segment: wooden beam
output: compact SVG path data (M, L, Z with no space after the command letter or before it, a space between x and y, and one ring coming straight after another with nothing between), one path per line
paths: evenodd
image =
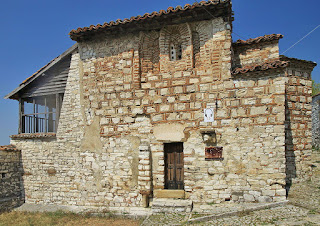
M19 134L24 133L24 115L23 117L24 113L24 102L22 98L19 98L19 127L18 132Z
M35 133L36 131L36 117L34 114L33 119L33 128L32 132ZM35 104L36 106L35 102L35 99L33 99L33 113L36 113L36 109Z
M44 98L45 102L45 117L44 122L45 126L44 124L45 127L43 132L47 133L48 132L47 128L48 130L47 125L47 98L46 97Z
M56 121L55 128L55 132L57 132L58 128L59 121L60 115L60 110L61 110L60 108L61 100L60 98L61 94L56 94Z

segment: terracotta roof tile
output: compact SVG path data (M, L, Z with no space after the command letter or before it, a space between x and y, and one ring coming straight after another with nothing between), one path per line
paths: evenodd
M244 67L238 67L234 69L233 68L232 75L246 74L244 73L259 71L264 71L269 69L284 68L290 65L288 61L274 60L276 61L267 62L260 64L249 65Z
M296 58L289 57L282 55L280 55L280 59L284 61L297 62L309 65L313 67L317 66L317 63L313 62L314 61L309 61Z
M7 145L3 146L0 146L0 151L18 151L20 150L15 147L17 146L11 145Z
M281 39L282 37L283 39L283 35L279 34L272 34L270 35L266 35L255 38L253 38L246 40L240 40L240 39L233 43L234 46L239 46L255 44L259 43L264 42L272 41Z
M104 24L91 25L88 27L73 29L69 34L71 38L71 39L76 40L78 36L90 31L95 31L108 28L111 27L129 23L136 21L142 21L149 18L162 17L160 16L176 13L180 11L185 11L206 6L215 5L217 5L223 3L228 3L232 1L230 0L208 0L210 1L206 1L196 2L191 5L187 3L184 7L180 6L175 7L177 8L171 7L170 7L166 10L161 10L158 12L146 13L142 16L140 15L131 17L130 19L126 18L122 20L118 19L114 22L115 21L108 22L110 23L105 22Z

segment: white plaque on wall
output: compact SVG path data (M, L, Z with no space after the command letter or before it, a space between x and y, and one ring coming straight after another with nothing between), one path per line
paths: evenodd
M213 108L208 108L204 109L204 122L214 122L214 112Z

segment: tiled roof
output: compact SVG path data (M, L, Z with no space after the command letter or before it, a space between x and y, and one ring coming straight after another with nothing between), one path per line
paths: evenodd
M28 133L24 134L19 134L10 136L10 138L15 139L37 139L50 138L54 138L56 137L56 133Z
M282 55L280 57L281 60L286 61L293 61L305 64L307 64L313 67L317 66L317 63L313 62L314 61L309 61L296 58L289 57Z
M261 64L249 65L248 66L235 68L232 72L232 75L236 75L243 74L250 72L259 71L264 71L269 69L284 68L290 65L288 61L274 60L276 61L266 62Z
M283 35L279 34L272 34L270 35L266 35L255 38L250 39L246 40L240 40L240 39L233 43L234 46L239 46L255 44L259 43L264 42L272 41L281 39L282 37L283 39Z
M114 22L114 21L108 22L110 23L105 22L104 24L92 25L88 27L79 28L75 30L70 31L69 36L70 34L71 39L76 40L77 40L77 37L87 32L101 30L120 25L131 23L137 21L142 21L150 18L151 19L156 17L160 17L166 15L173 14L179 12L185 11L192 10L196 8L199 8L212 5L218 5L222 3L229 3L232 1L230 0L208 0L210 1L206 1L196 2L191 5L187 3L184 7L180 6L175 7L177 8L171 7L170 7L166 10L161 10L158 12L146 13L142 16L138 15L139 16L134 16L129 19L128 18L122 19L124 20L119 19Z
M20 149L15 148L17 147L13 145L7 145L3 146L0 146L0 151L17 151Z

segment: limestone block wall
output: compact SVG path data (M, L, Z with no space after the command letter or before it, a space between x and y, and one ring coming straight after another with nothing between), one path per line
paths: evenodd
M22 170L21 155L20 151L8 151L0 150L0 212L9 210L22 204L24 199L24 188L22 177Z
M209 90L205 92L218 92L203 98L203 101L211 101L217 99L215 122L206 128L213 128L217 134L217 146L223 146L223 161L205 161L204 150L205 146L199 131L190 131L190 137L185 144L185 163L186 191L190 192L193 200L197 202L221 202L230 199L234 201L279 201L285 199L285 166L284 143L284 102L285 80L280 71L276 72L273 76L261 75L234 78L230 81L224 82L213 90Z
M289 186L293 180L299 180L305 178L310 172L310 166L309 166L312 149L312 123L311 119L312 105L311 107L312 97L311 95L312 91L311 70L307 70L289 67L287 71L286 100L286 153L287 177L286 179Z
M79 53L73 53L70 69L59 122L58 131L55 138L41 138L36 135L31 139L12 138L11 143L22 149L22 159L25 171L24 182L27 203L64 205L83 210L94 209L101 211L106 208L130 206L140 206L141 196L138 189L138 177L142 186L146 185L144 175L140 175L138 169L139 162L142 167L145 163L143 158L148 158L148 149L139 151L139 145L143 149L144 140L134 136L126 137L122 139L117 136L109 139L100 137L100 131L103 120L100 121L100 116L84 107L85 100L84 95L83 69ZM147 131L148 118L137 117L137 124L133 125L136 129Z
M160 62L150 66L151 60L144 62L154 51L149 51L139 44L139 37L151 38L151 34L127 34L120 38L108 37L107 45L116 46L121 42L127 43L127 47L123 46L111 56L101 52L101 48L93 42L80 43L84 65L84 104L88 123L99 115L101 128L100 132L105 150L119 154L118 161L128 164L124 156L128 156L132 147L129 137L134 137L137 141L136 147L139 154L139 165L138 188L134 193L146 190L164 188L164 143L173 142L184 142L185 166L185 189L189 198L195 202L219 202L231 199L242 201L275 201L285 199L285 172L284 137L284 105L285 81L283 72L275 72L272 76L265 74L256 75L251 78L231 78L231 40L230 31L225 29L226 25L219 20L163 28L159 34L153 30L152 37L159 40ZM224 147L224 159L220 161L205 161L205 145L203 141L201 130L215 130L218 137L217 145ZM168 48L171 38L177 40L180 36L183 49L182 60L176 62L170 60ZM203 109L207 107L215 108L216 119L214 123L203 123ZM200 38L200 47L199 54L192 57L192 33L196 30ZM170 133L170 130L179 131L179 135L165 136L156 132L161 125L166 126L163 133ZM141 89L132 89L137 77L137 71L141 71ZM121 179L121 181L129 180L133 171L129 170ZM138 62L139 48L146 57ZM124 189L124 184L119 185L119 192ZM197 60L204 62L200 64L192 63ZM95 57L97 51L101 57ZM104 45L101 40L98 45Z
M317 95L312 97L312 145L315 147L319 147L320 145L320 107L320 95Z
M245 45L241 46L236 46L234 49L234 65L241 66L243 66L253 64L260 64L268 61L273 60L279 59L279 49L278 40L275 41L258 43L258 44Z

